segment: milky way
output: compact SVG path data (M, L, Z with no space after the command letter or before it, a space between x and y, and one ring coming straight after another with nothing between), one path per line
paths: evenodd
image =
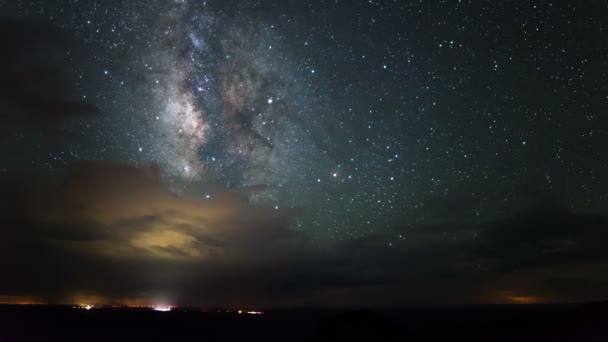
M144 97L146 103L151 100L153 107L143 114L149 119L151 115L157 122L152 124L150 139L146 144L145 148L150 149L154 159L159 163L168 174L186 180L199 180L205 176L205 163L199 158L199 151L203 148L209 128L205 121L205 117L202 106L195 100L195 93L197 89L193 89L191 82L193 76L198 70L188 58L187 53L190 48L183 36L188 29L182 22L189 9L186 3L178 3L169 8L167 13L158 17L159 26L155 28L161 32L161 39L152 43L149 54L144 56L141 61L149 72L146 82L151 85L149 92L140 93L134 96ZM142 152L145 147L140 147Z
M298 85L299 79L298 70L288 58L288 53L274 53L282 49L283 42L276 38L274 25L250 15L244 14L230 20L221 20L218 13L209 13L204 5L180 2L168 7L167 12L151 19L153 31L160 32L160 39L147 41L127 69L141 69L145 75L142 83L128 90L124 96L134 99L131 103L133 115L146 124L131 132L137 145L128 148L139 152L128 154L137 161L158 163L167 177L173 182L194 180L209 183L221 183L228 187L239 187L260 184L270 185L267 190L254 194L250 200L274 207L295 207L309 204L308 184L314 183L318 178L304 175L301 171L325 173L322 178L327 178L328 169L316 170L320 163L327 163L331 169L335 164L309 132L316 123L317 115L309 109L310 89ZM304 192L293 192L294 187Z
M204 6L179 2L169 7L168 12L152 18L154 30L161 33L160 39L146 42L142 53L135 58L129 68L145 70L144 82L131 90L135 99L133 114L149 124L148 128L135 130L133 135L141 136L135 149L145 157L136 159L143 161L149 160L159 163L170 179L197 180L208 182L224 182L230 186L236 187L261 183L282 186L290 177L288 165L298 163L296 154L307 149L316 150L311 141L307 141L304 123L297 113L302 109L290 104L288 79L293 79L288 63L272 52L272 32L268 31L267 23L254 21L246 16L244 20L252 20L243 29L236 20L227 23L216 20L214 15L208 14ZM280 48L280 42L275 42L275 49Z

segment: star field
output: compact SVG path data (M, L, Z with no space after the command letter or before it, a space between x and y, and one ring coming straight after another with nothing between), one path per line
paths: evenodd
M411 304L559 302L606 298L608 256L602 243L608 238L608 157L608 47L606 43L608 4L601 1L416 1L70 0L0 0L0 137L0 236L0 268L12 277L0 285L0 302L42 296L47 302L70 303L87 297L103 301L221 306L248 303L259 305L382 305Z
M464 193L476 199L478 205L461 215L475 221L500 216L522 206L517 190L529 188L557 197L562 204L580 211L605 208L606 168L603 147L607 145L604 112L608 103L603 16L593 9L605 5L542 1L521 3L463 1L427 3L421 1L309 2L167 1L126 2L116 1L61 1L38 3L18 0L2 6L24 17L45 18L65 31L72 32L90 58L72 68L70 78L82 99L97 104L103 116L74 128L90 140L53 153L39 161L54 169L74 159L119 160L138 165L153 163L160 165L165 178L174 183L182 180L221 184L229 188L266 184L269 189L251 195L254 202L273 207L304 208L292 227L322 240L367 236L387 229L403 216L414 222L434 219L419 213L427 200ZM213 194L199 194L212 201ZM580 12L589 16L583 23Z

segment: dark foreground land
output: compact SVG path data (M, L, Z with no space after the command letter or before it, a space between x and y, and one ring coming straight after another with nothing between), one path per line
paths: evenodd
M152 340L175 341L340 341L427 341L431 340L456 341L608 341L608 303L582 305L486 306L393 310L376 311L370 310L301 310L268 312L258 316L233 313L212 313L178 310L166 312L126 309L101 309L85 310L68 307L33 306L0 306L0 341L124 341L148 341Z

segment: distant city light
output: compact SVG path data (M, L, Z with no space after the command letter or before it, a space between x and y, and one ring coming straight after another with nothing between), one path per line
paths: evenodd
M171 311L171 307L159 306L158 307L154 307L153 309L154 311L167 312Z
M240 314L257 315L261 315L264 313L261 311L250 311L238 310L237 313Z

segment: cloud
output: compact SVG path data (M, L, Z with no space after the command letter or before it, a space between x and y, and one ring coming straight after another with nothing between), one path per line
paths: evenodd
M315 248L302 234L289 229L289 223L298 210L270 208L251 204L246 194L253 191L263 191L268 187L260 185L234 191L206 184L187 183L190 196L178 196L170 190L160 177L161 171L155 166L134 167L110 162L80 162L72 165L59 177L32 174L5 180L6 190L1 199L7 209L1 216L3 238L0 242L0 265L11 277L0 285L0 294L6 296L42 294L42 300L50 302L72 300L76 298L106 298L107 302L141 300L153 301L166 295L181 304L227 306L246 303L259 306L321 303L334 292L346 293L380 285L387 279L380 274L369 274L369 261L351 255L353 251L347 244L340 248ZM201 195L210 189L214 195L211 200ZM349 303L346 298L341 298L333 304ZM366 247L362 253L372 252L372 247ZM386 265L387 259L376 259Z
M586 215L574 213L562 208L536 209L527 211L515 216L496 221L484 229L481 234L479 248L474 251L479 258L487 258L493 260L494 268L502 270L510 270L518 268L526 268L557 265L567 263L608 262L608 256L601 242L608 238L608 217L597 215Z
M243 240L254 240L261 245L275 239L289 237L291 233L287 232L289 221L288 211L269 208L250 206L247 199L238 191L215 189L213 199L206 199L202 196L204 185L193 183L188 185L194 192L198 186L201 195L196 198L181 197L171 192L161 179L159 169L154 166L136 168L122 164L103 162L79 162L71 166L61 178L48 180L45 185L38 184L33 193L27 194L22 208L24 221L46 230L45 236L53 237L67 246L102 254L110 254L115 256L160 257L174 258L187 257L209 258L216 254L225 257L239 254Z
M105 162L80 162L71 165L60 178L37 174L4 179L5 189L1 201L6 209L1 216L3 238L0 244L0 265L13 276L0 286L0 292L21 289L53 289L54 293L72 293L84 283L91 285L90 290L108 294L114 286L126 291L124 283L139 284L139 290L161 290L165 281L178 293L181 285L180 279L190 278L189 274L200 274L198 281L228 272L270 267L298 249L296 233L288 229L293 211L252 206L240 190L232 191L215 187L213 199L205 199L202 195L208 185L192 183L187 184L194 193L198 186L201 195L197 197L181 197L172 192L161 179L159 169L153 166L137 167ZM148 280L156 273L173 275L170 280ZM64 274L61 281L53 280L53 272ZM124 268L133 268L131 275Z
M73 58L77 58L77 49L68 36L54 28L37 22L23 22L6 19L0 20L0 39L3 43L3 51L0 55L0 62L3 66L0 79L0 112L3 118L3 124L31 126L41 125L47 127L52 126L56 129L68 119L97 113L97 108L89 103L82 101L80 97L76 96L65 71L73 65Z
M396 233L407 238L394 260L399 260L410 269L408 276L417 273L433 274L453 288L461 285L460 298L469 292L474 300L490 302L518 302L526 298L531 301L565 301L602 299L600 291L589 291L589 287L602 288L608 279L603 271L608 265L608 255L601 243L607 238L608 220L607 216L576 213L560 205L549 197L527 192L519 195L521 203L528 203L521 211L508 215L499 212L494 216L475 220L473 215L450 212L447 208L471 213L479 207L479 202L471 199L459 201L452 197L443 202L438 199L426 202L423 210L416 211L411 217L427 216L435 219L423 224L415 220L405 220L394 227ZM411 263L403 260L417 260ZM467 291L467 286L474 290Z
M20 173L17 177L2 177L0 267L8 276L0 285L0 295L17 301L23 297L48 302L81 301L89 298L110 303L151 303L163 301L180 304L209 306L378 305L479 302L508 302L589 299L598 298L602 293L588 291L588 284L605 285L608 280L603 274L608 264L602 243L608 222L606 217L577 214L556 206L533 206L520 214L476 222L452 214L430 225L404 219L389 233L318 246L304 234L288 228L299 210L259 206L249 202L249 193L268 189L263 185L233 190L194 181L175 185L189 190L179 197L162 181L160 168L152 165L137 167L107 162L77 162L58 175ZM208 200L204 193L214 193Z
M43 156L63 152L68 143L86 142L87 137L75 130L73 125L85 119L92 120L100 115L100 111L94 104L84 101L76 86L81 80L77 80L77 74L83 65L86 54L70 36L45 23L33 21L19 21L0 17L0 39L3 45L0 55L0 139L0 153L3 157L3 169L29 168Z

